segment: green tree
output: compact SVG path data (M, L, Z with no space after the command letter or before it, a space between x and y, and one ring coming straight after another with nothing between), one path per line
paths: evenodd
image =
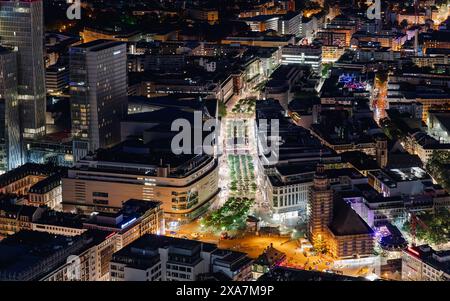
M443 208L433 213L425 213L418 216L418 218L427 226L416 225L416 239L425 241L428 243L437 245L441 244L446 243L450 240L450 212L447 208ZM404 225L403 229L406 231L411 232L411 224L408 220Z
M223 117L222 118L226 117L227 113L227 109L226 105L223 101L219 101L218 105L219 107L218 106L218 111L219 117Z
M435 180L439 182L445 189L450 190L450 168L449 170L450 162L450 151L438 151L434 150L430 158L427 163L426 168L429 173L433 176Z

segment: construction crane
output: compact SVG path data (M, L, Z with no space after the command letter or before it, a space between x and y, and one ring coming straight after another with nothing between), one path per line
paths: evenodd
M427 229L429 229L429 227L419 218L413 212L409 212L410 216L411 229L410 231L413 239L412 242L412 246L415 246L416 244L416 234L417 224L419 224L422 228Z

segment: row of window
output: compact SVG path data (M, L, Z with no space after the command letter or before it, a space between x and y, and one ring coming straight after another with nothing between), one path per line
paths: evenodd
M302 192L302 193L294 195L281 196L277 198L275 195L273 198L273 205L274 207L278 207L291 206L300 204L300 202L306 202L307 200L308 193L306 192Z
M190 272L193 270L191 269L193 268L189 267L180 266L172 264L167 264L167 269L178 271L187 272L191 273Z

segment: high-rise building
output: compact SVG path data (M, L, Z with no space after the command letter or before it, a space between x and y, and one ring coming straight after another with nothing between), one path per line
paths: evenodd
M120 141L120 122L127 110L127 63L126 44L122 42L103 40L96 40L91 42L75 46L70 49L70 88L71 102L72 132L74 139L74 149L73 153L75 160L79 160L87 154L101 148L111 147Z
M10 46L17 50L17 64L18 96L20 108L21 125L21 129L24 138L32 138L46 134L45 133L46 91L45 86L45 79L43 33L43 0L0 0L0 43L4 46Z
M22 164L22 154L20 137L19 108L17 93L17 53L6 48L0 46L0 172L2 173L15 168Z

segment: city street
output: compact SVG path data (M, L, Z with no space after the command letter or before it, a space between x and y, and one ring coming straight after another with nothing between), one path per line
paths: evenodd
M174 236L189 239L197 239L204 242L217 244L221 248L247 253L249 257L255 259L264 252L265 249L271 245L276 249L286 254L286 260L281 265L301 269L324 271L329 271L334 270L335 272L344 274L350 276L365 276L371 273L373 268L369 268L366 264L360 264L352 262L339 264L335 266L332 258L325 256L315 256L309 252L310 243L303 239L292 239L288 236L258 236L252 233L243 232L232 239L221 239L220 233L204 232L198 220L181 226Z
M265 198L262 189L264 183L263 170L259 169L256 141L254 134L254 114L231 113L232 106L228 106L228 116L222 119L220 144L222 152L219 156L219 186L221 190L218 200L211 206L210 211L219 209L230 197L246 197L255 200L250 214L259 218L262 226L277 226L281 224L273 222L269 203ZM272 244L273 247L286 254L286 261L281 265L302 269L324 271L334 270L348 275L359 276L368 268L363 270L360 266L333 268L333 259L322 256L315 256L309 252L311 245L304 239L292 239L290 235L282 236L258 236L253 233L242 232L238 233L230 233L233 239L221 239L220 231L214 233L202 228L199 219L188 224L182 225L173 235L181 238L194 239L216 244L221 248L244 252L254 259L264 252L266 248ZM283 227L285 233L291 233L294 228ZM236 103L236 101L230 101L227 105ZM252 188L254 182L255 189Z

